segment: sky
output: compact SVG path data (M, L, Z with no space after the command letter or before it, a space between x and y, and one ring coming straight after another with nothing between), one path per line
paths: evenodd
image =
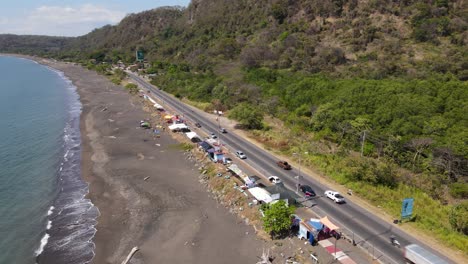
M89 0L85 1L77 0L1 0L0 9L0 34L35 35L62 36L79 36L84 35L90 32L94 29L108 24L113 25L118 24L126 15L156 8L162 6L187 6L191 0Z

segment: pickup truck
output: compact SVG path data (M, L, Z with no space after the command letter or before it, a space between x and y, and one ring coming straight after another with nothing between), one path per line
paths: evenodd
M291 170L292 168L291 166L288 162L284 161L277 161L276 165L277 164L280 167L286 170Z

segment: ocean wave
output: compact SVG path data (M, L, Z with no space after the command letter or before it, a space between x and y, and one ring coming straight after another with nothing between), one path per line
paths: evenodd
M50 216L53 212L55 208L54 206L51 206L48 211L47 214L47 216Z
M47 240L41 240L40 253L38 253L36 261L39 263L67 263L71 264L80 263L89 263L94 256L94 250L95 246L92 240L96 232L97 217L99 216L99 210L86 196L89 191L89 186L81 177L81 138L79 124L82 105L79 100L79 96L75 87L69 79L65 77L64 73L55 69L49 68L60 76L65 82L70 95L69 98L69 119L63 131L63 152L62 161L58 170L57 181L59 191L53 205L48 213L48 218Z
M50 236L50 235L46 233L42 238L40 242L40 246L39 247L35 252L36 256L39 256L43 251L47 243Z

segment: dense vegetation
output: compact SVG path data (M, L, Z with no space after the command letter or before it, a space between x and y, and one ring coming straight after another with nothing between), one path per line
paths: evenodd
M31 36L0 36L0 52L19 52L76 61L103 74L110 74L113 62L134 63L135 51L139 49L145 52L147 60L145 72L154 75L153 83L178 97L205 104L208 108L226 111L246 128L256 130L252 133L267 146L284 154L309 153L301 157L304 162L319 168L336 181L353 188L356 192L398 216L402 197L414 196L417 200L418 225L433 232L448 243L468 252L467 244L466 200L468 196L468 84L468 52L468 21L466 15L466 0L367 0L257 0L194 0L187 8L166 7L127 16L118 26L107 26L77 38L66 38ZM118 84L124 76L120 71L113 71L112 80ZM263 117L285 125L281 132Z

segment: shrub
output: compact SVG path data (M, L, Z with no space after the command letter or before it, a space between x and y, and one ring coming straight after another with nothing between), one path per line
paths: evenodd
M137 85L132 83L130 83L126 85L125 88L130 94L134 94L138 93L139 90Z
M454 183L450 185L450 194L455 198L464 199L468 198L468 184L466 183Z
M453 207L450 213L449 220L451 225L453 229L467 236L468 232L468 201L464 201L459 204Z

